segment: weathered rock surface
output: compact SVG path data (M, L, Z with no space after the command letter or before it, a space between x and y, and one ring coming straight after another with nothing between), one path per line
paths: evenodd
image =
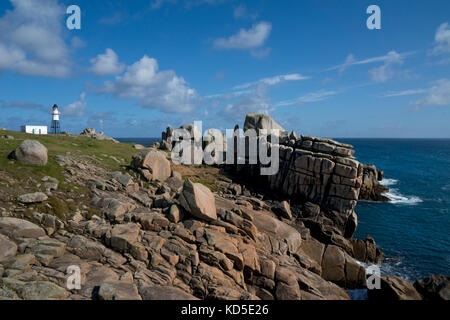
M153 286L144 286L139 289L139 293L141 294L143 300L200 300L192 295L185 292L180 289L172 287L166 286L160 286L157 285Z
M132 283L126 282L124 281L110 280L102 283L99 289L98 296L100 300L142 300L138 292L137 287Z
M380 171L373 165L363 165L363 174L362 183L359 196L359 199L363 200L380 201L384 202L390 200L383 194L390 190L379 182L383 179L384 174Z
M103 132L96 132L95 128L86 128L80 134L81 136L85 136L89 137L93 139L100 140L107 140L112 141L116 143L118 143L118 141L110 137L106 136L105 136Z
M351 257L348 254L338 247L333 245L328 245L324 253L322 261L322 277L326 280L331 281L343 287L351 289L359 288L363 288L366 286L365 279L365 269L361 266Z
M47 200L48 198L49 197L45 194L41 192L36 192L38 193L25 194L18 197L18 201L25 204L39 203Z
M51 282L47 281L34 281L32 282L27 282L23 284L19 291L20 295L26 300L63 300L69 297L69 293L63 287L58 286Z
M37 238L45 236L45 231L40 227L28 221L16 218L10 217L0 217L0 233L8 236L11 238Z
M215 200L213 193L205 186L199 183L193 183L189 181L185 181L182 192L179 198L179 202L184 209L192 215L198 218L210 221L217 219Z
M0 264L1 262L1 261L7 258L15 255L17 251L17 245L12 241L11 241L6 237L0 234Z
M381 248L376 248L375 240L371 237L367 235L365 241L358 239L351 239L352 246L353 250L353 254L354 258L361 262L372 263L376 264L382 262L383 254Z
M331 140L289 134L283 130L280 139L280 170L277 175L259 179L258 166L234 166L236 175L231 175L222 167L186 167L168 162L169 154L146 148L134 156L129 169L122 165L122 171L111 172L99 165L100 157L74 154L57 155L56 160L64 170L65 182L48 177L36 181L38 188L61 198L65 188L58 189L58 183L89 188L90 198L67 199L67 219L40 211L50 205L16 204L12 210L0 208L0 298L13 299L81 299L122 300L193 299L246 300L258 299L309 300L328 299L349 300L346 289L365 287L364 269L353 258L370 263L381 260L381 252L369 236L365 241L350 239L358 222L354 209L363 178L362 165L354 159L351 146ZM268 116L248 116L246 128L262 129L279 128ZM69 266L80 267L81 289L66 290ZM173 142L173 129L167 128L159 145L170 150ZM214 192L197 181L214 181ZM409 296L411 292L392 286L397 290L395 294ZM195 127L188 125L182 127L192 134ZM431 287L441 288L437 279Z
M164 153L159 151L153 150L143 150L138 153L134 155L131 163L131 167L137 170L149 170L149 174L146 178L151 181L155 180L164 181L171 176L171 170L170 163L167 159Z
M258 134L261 129L267 130L269 130L276 129L281 131L279 132L287 132L286 130L270 117L266 115L263 114L249 113L246 117L244 124L244 131L246 131L250 129L254 129Z
M418 280L414 283L414 287L422 296L424 300L450 300L450 277L442 275L432 275L428 277L420 280Z
M42 166L46 165L48 160L48 152L46 147L42 145L39 141L33 140L25 140L11 153L9 157L18 161L25 164L35 165Z
M376 289L368 290L368 294L369 300L384 301L411 300L422 300L421 296L416 290L413 285L406 280L397 277L389 276L381 276L381 289Z

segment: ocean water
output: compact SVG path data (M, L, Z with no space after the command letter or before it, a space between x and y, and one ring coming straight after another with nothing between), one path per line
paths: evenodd
M379 246L383 248L385 259L381 265L381 273L391 275L399 276L412 281L437 273L450 275L450 139L336 139L340 141L352 144L356 151L355 156L361 162L368 164L374 164L385 172L385 179L381 182L391 189L386 195L392 201L388 203L376 203L359 201L356 210L359 223L355 234L356 238L364 239L367 234L371 235Z
M378 246L383 248L385 259L381 265L381 273L398 276L414 281L436 273L450 275L450 139L357 139L337 138L336 140L351 144L356 148L355 156L361 163L374 164L385 172L384 184L389 187L390 191L387 195L392 201L388 203L378 203L359 201L356 210L358 217L358 227L355 234L356 238L364 239L367 234L371 235L375 240ZM147 146L161 139L153 138L118 138L119 141L137 143Z
M162 139L156 138L114 138L117 140L123 143L127 143L140 144L146 146L146 147L151 145L151 144L155 142L158 142Z

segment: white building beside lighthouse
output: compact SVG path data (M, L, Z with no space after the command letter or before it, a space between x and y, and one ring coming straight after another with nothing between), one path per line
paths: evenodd
M47 132L48 128L47 126L42 126L28 125L24 125L22 126L21 127L21 131L25 133L32 134L41 135L45 135L49 132Z

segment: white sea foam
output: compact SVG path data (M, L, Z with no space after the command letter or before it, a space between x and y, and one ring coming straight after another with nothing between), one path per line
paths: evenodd
M398 180L394 179L382 179L380 182L381 185L385 186L389 186L396 185L398 182Z
M423 200L418 197L414 196L406 196L401 194L398 189L392 188L387 192L382 194L388 198L390 203L397 204L415 205L415 204L423 202Z

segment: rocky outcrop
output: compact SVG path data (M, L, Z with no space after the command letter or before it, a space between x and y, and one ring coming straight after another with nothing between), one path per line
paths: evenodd
M365 241L358 239L351 239L352 246L353 250L353 256L359 261L369 263L373 263L377 264L381 262L383 257L382 249L376 247L375 240L371 237L367 235Z
M258 165L233 166L234 176L222 168L201 166L186 167L168 162L169 153L144 148L136 154L128 167L112 172L98 165L98 159L70 154L55 157L63 170L65 184L87 187L90 199L78 198L84 203L75 210L69 209L60 216L36 212L47 205L30 202L16 203L14 209L0 209L0 251L0 298L21 299L47 299L156 300L160 299L285 300L350 299L346 289L365 288L365 270L355 259L374 264L381 259L381 251L370 236L363 241L350 238L358 223L354 209L363 179L363 166L354 158L351 146L330 140L283 133L280 140L280 170L276 176L257 178ZM414 297L414 291L404 283L387 279L383 288L389 295L397 297ZM81 274L81 289L66 289L70 266L79 266ZM250 116L246 126L258 129L278 127L265 117ZM440 295L446 292L436 280L436 287ZM58 187L48 185L43 187L53 192ZM165 138L169 142L172 130L167 130ZM58 184L53 179L38 181ZM193 126L185 126L185 130L194 130Z
M384 172L378 169L373 165L363 165L363 172L362 183L360 191L359 198L361 200L380 201L384 202L390 200L383 194L390 190L379 182L384 178Z
M9 156L9 158L14 159L22 163L26 164L42 166L46 165L48 160L48 152L46 147L42 145L39 141L33 140L24 140Z
M166 150L171 151L173 146L174 130L170 125L169 127L167 127L165 132L162 132L162 139L160 143L159 144L159 148L163 150Z
M105 136L103 132L96 132L95 128L86 128L79 134L82 136L90 137L90 138L98 140L105 140L112 141L116 143L119 143L119 141L107 136Z
M287 136L288 132L280 125L277 122L267 115L263 114L249 113L246 117L244 124L244 132L250 129L254 129L258 134L262 130L274 130L272 129L280 130L280 136Z
M410 300L422 300L421 296L416 290L412 284L406 280L397 277L389 276L381 276L381 289L376 289L368 290L368 294L369 300L380 301L387 301Z
M260 176L260 167L256 165L246 165L237 167L238 173L250 176L253 181L264 184L270 189L298 204L311 203L314 207L309 206L297 212L297 218L319 226L332 227L336 233L349 238L353 235L357 225L354 209L358 199L362 181L362 165L353 156L352 146L340 143L330 139L322 139L306 136L299 138L293 135L280 140L279 149L279 170L277 174L269 176Z
M428 277L420 280L418 280L414 283L414 287L417 291L422 296L424 300L446 300L446 301L450 300L450 276L438 275L432 275Z
M364 180L368 189L370 181L370 190L375 190L379 184L377 179L382 177L382 172L362 164L355 160L353 146L332 140L306 136L297 136L294 131L290 134L269 116L260 114L248 114L245 120L244 130L254 129L261 139L266 139L260 135L262 129L279 129L279 141L278 145L266 142L269 148L278 148L279 154L279 170L275 175L261 176L260 172L263 167L258 159L257 164L248 164L248 153L245 154L247 164L227 165L225 167L239 177L243 182L257 186L264 186L265 193L275 193L282 200L271 205L272 211L282 219L290 220L294 224L301 223L310 230L312 236L327 245L335 245L343 249L349 256L354 257L354 247L359 250L358 257L364 262L379 262L382 257L381 249L377 249L374 241L365 240L362 246L358 243L354 244L349 241L357 227L358 222L357 215L354 211ZM242 192L238 187L231 191L238 196ZM235 163L238 156L238 152L235 145L234 154ZM193 131L192 126L184 126Z

